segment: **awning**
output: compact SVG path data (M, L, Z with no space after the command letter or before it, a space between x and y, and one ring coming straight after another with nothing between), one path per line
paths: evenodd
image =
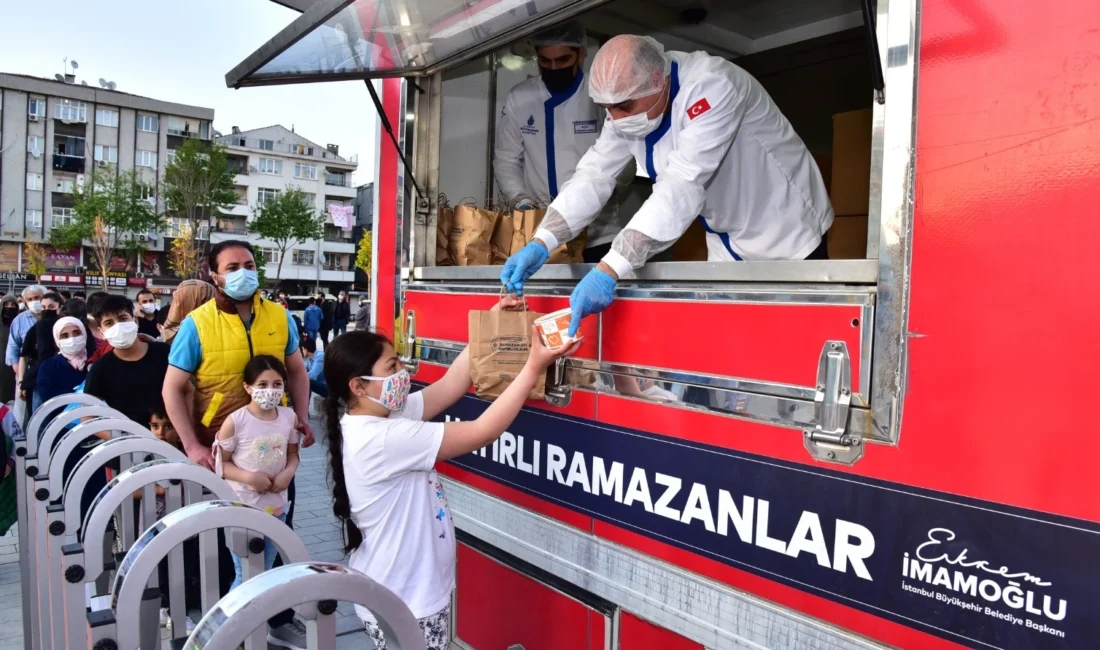
M457 65L606 1L602 0L318 0L310 8L226 75L227 86L235 87L406 76L424 76Z

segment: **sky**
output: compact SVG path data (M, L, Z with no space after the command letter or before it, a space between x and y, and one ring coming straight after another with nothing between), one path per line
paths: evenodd
M267 0L182 0L177 2L140 0L0 0L4 36L0 40L0 71L52 78L63 71L65 58L78 61L77 80L96 87L100 78L116 82L118 90L156 99L215 109L214 129L228 135L233 125L245 130L278 123L321 145L338 144L341 156L359 155L359 166L353 180L357 185L374 179L374 149L377 132L375 113L364 83L357 81L234 89L225 87L225 74L291 22L298 13Z

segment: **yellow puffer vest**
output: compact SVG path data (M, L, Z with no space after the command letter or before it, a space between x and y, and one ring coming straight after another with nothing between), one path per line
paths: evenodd
M250 399L243 387L243 370L253 356L265 354L284 360L289 335L286 311L279 304L264 300L256 294L253 304L253 318L250 330L246 330L238 314L219 310L216 299L208 301L190 314L195 323L203 353L201 362L194 375L196 390L194 413L202 418L195 432L204 444L210 444L227 416L234 411L247 405Z

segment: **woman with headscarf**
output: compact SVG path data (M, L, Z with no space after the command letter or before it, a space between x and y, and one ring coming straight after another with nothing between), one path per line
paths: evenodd
M162 333L162 339L166 342L171 343L184 319L194 310L214 297L215 291L214 286L202 280L184 280L173 294L173 299L169 307L167 318L161 329Z
M20 312L19 304L15 295L8 294L0 302L0 341L7 341L9 336L11 323ZM6 364L0 364L0 403L7 403L14 400L16 383L14 370Z
M71 316L65 316L57 319L53 325L52 331L54 342L59 350L58 354L39 364L36 389L42 404L54 397L72 392L87 378L87 334L84 322Z

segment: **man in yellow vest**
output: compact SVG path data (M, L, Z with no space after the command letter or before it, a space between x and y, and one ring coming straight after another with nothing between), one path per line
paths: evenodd
M308 418L309 390L308 375L299 348L298 333L289 313L279 304L262 299L257 293L258 281L252 246L244 241L232 240L214 244L207 257L216 291L215 298L196 309L184 319L174 339L169 357L169 369L164 381L163 396L167 412L192 462L213 468L211 444L222 423L230 413L247 405L250 399L243 387L243 369L254 355L267 354L284 359L289 376L288 391L305 436L302 446L309 447L315 439Z
M208 255L208 264L216 290L214 298L191 312L181 324L172 342L162 394L167 413L191 461L213 469L212 442L226 417L249 403L250 399L243 387L243 370L254 355L265 354L284 359L289 379L287 388L303 434L302 447L314 444L314 434L309 424L309 379L299 347L298 331L288 311L277 303L263 299L258 292L258 276L252 246L245 241L231 240L214 245ZM269 620L269 641L284 648L305 648L305 629L290 609ZM228 592L228 579L233 577L232 559L222 543L218 545L222 595ZM293 478L288 488L290 503L286 521L293 528L295 486Z

